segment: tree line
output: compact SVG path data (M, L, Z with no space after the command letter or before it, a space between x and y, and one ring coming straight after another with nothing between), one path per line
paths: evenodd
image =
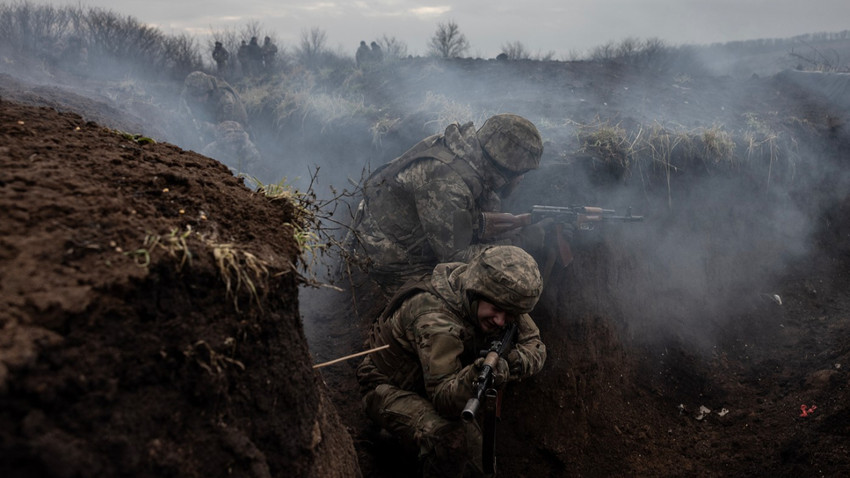
M256 21L249 22L241 29L226 29L211 30L211 35L203 43L188 34L168 35L132 17L96 7L35 5L26 0L9 4L0 4L0 49L10 50L30 59L60 65L83 73L95 71L108 77L137 76L165 76L171 79L181 79L194 70L213 70L212 52L216 41L235 54L242 42L254 38L269 37L278 47L273 73L301 66L310 69L340 69L354 66L353 53L331 48L328 44L326 31L316 27L303 31L298 41L290 46L281 45L274 31L267 31ZM783 39L768 39L734 42L704 46L672 46L657 38L643 40L632 38L609 42L584 52L571 52L566 60L581 61L614 61L662 69L673 63L680 63L698 48L751 53L757 50L787 48L790 56L802 56L801 50L816 42L842 41L850 38L848 31L834 33L819 33ZM459 58L468 54L472 45L455 21L438 22L427 44L427 56L440 58ZM556 59L554 52L533 53L520 41L503 43L498 59L551 61ZM407 44L393 36L383 35L375 40L382 50L384 60L389 61L409 57ZM829 69L836 70L846 68L838 53L831 51L825 53L812 47L812 54L806 57L811 63L828 63Z

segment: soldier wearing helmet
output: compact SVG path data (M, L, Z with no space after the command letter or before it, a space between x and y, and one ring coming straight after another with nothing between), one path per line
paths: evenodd
M529 315L540 297L542 282L537 264L529 254L516 246L493 246L481 252L468 263L439 264L430 275L417 282L412 281L399 290L378 320L372 326L367 343L371 347L390 346L366 357L356 370L365 412L374 422L404 444L417 451L424 476L468 476L463 473L481 473L481 431L474 422L468 424L460 420L461 410L472 395L481 364L479 353L506 324L517 321L519 331L515 345L506 360L500 360L495 374L497 386L531 376L540 371L546 359L546 349L539 336L539 330Z
M225 81L200 71L196 71L189 74L184 81L184 88L182 97L195 119L215 124L225 121L235 121L243 125L247 125L247 114L243 103L237 92Z
M499 114L488 119L478 131L471 123L449 125L443 133L425 138L401 156L378 169L363 184L363 198L353 228L359 246L370 262L369 274L389 296L407 280L428 272L438 263L468 260L485 246L478 237L480 212L499 211L501 199L511 193L525 172L538 168L543 149L541 137L536 127L525 118L511 114Z
M247 130L247 113L243 103L237 92L225 81L200 71L189 73L184 82L184 87L181 97L180 107L192 126L190 130L191 137L185 139L188 145L199 150L204 150L207 154L240 172L244 171L245 162L256 159L256 154L249 158L241 154L249 151L256 152L256 148L249 138L250 134ZM238 144L239 159L234 159L233 155L214 153L210 152L227 150L223 145Z

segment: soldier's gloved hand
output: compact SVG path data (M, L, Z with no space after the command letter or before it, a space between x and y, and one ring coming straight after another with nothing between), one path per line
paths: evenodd
M561 229L560 233L563 240L570 243L573 239L576 227L571 223L563 223L558 225Z
M500 357L495 368L493 370L493 386L498 387L510 380L510 368L507 360ZM475 364L476 368L479 370L484 366L484 357L476 359Z
M547 228L548 230L554 221L550 218L546 218L536 223L528 225L521 229L519 234L520 242L519 246L527 251L531 251L532 252L542 250L546 243L546 236Z
M524 372L526 368L525 364L520 354L514 349L510 351L507 358L510 374L512 379L518 379L524 376Z

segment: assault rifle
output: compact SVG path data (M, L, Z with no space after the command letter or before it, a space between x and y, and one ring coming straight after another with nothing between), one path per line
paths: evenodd
M633 215L629 206L625 215L617 215L615 210L592 206L558 206L534 205L529 213L516 215L508 213L487 212L481 213L479 221L479 239L484 241L496 238L501 235L550 218L554 225L554 239L549 239L550 244L559 257L563 266L569 265L573 258L572 252L568 242L562 236L563 224L571 224L575 230L583 231L592 230L600 223L623 222L636 222L643 221L644 217ZM545 267L547 277L555 258L554 255L550 255Z
M486 353L484 361L476 383L476 389L473 397L469 399L461 414L463 420L470 422L474 420L483 400L485 414L483 426L483 471L488 475L494 475L496 466L495 449L495 432L496 422L500 417L500 405L501 393L494 388L494 372L500 358L506 359L515 339L518 327L517 322L508 325L502 337L498 340L493 341Z

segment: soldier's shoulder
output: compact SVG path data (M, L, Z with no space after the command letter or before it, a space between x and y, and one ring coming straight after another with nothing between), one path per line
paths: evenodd
M453 314L448 308L443 300L431 292L427 291L421 291L407 299L403 305L402 308L408 316L415 319L425 316L446 316L448 320L452 320Z

